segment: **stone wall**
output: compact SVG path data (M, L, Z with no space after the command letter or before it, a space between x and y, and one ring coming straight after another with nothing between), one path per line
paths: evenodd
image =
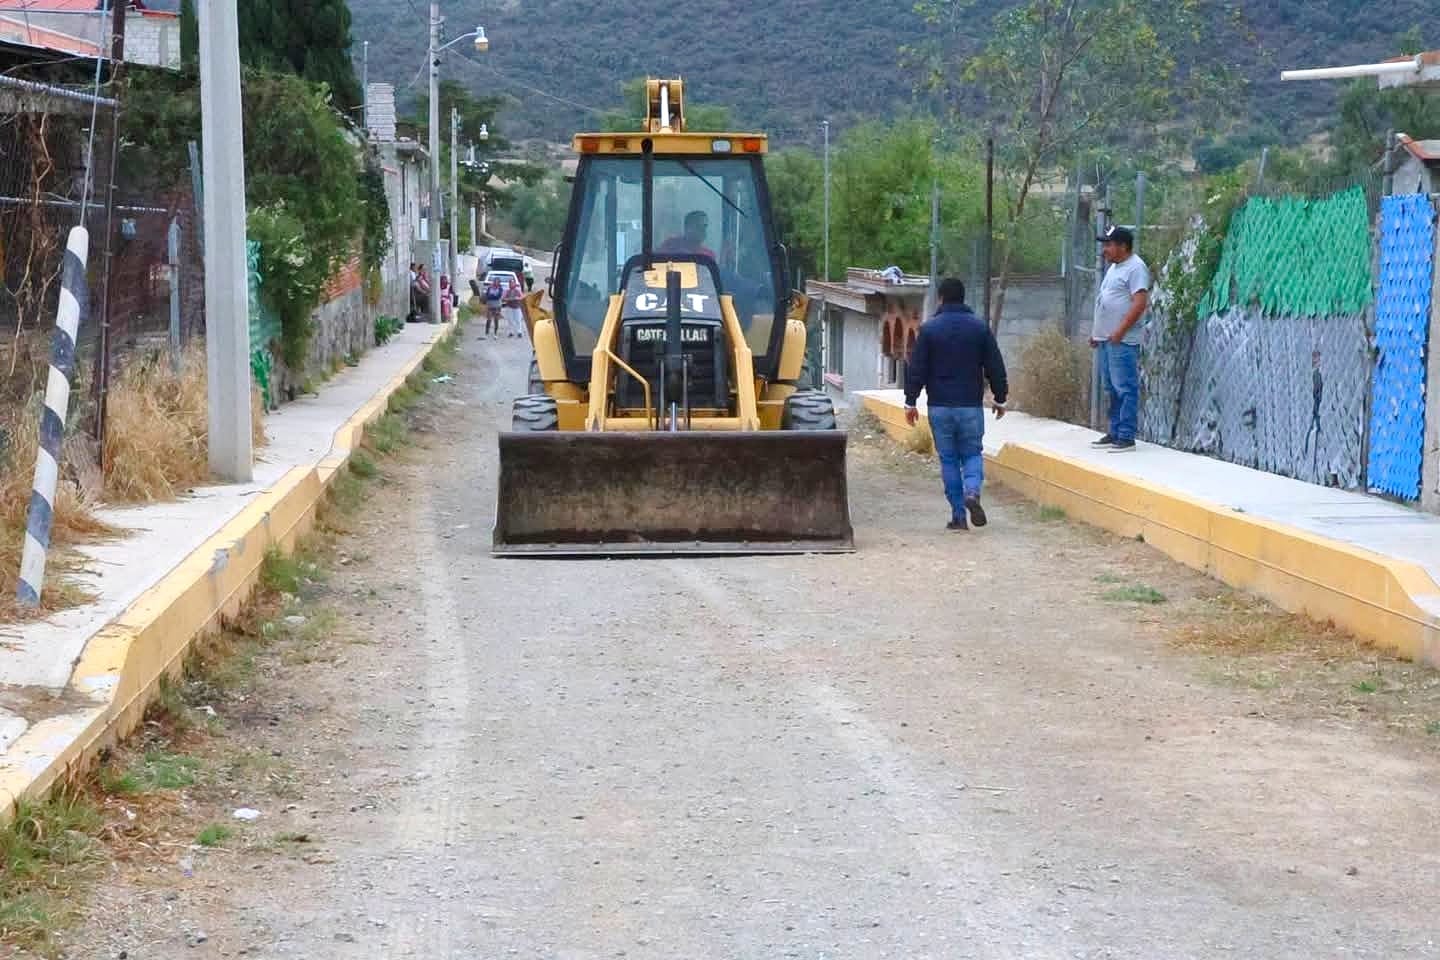
M312 332L304 370L291 370L276 356L272 374L276 396L283 401L291 401L344 366L348 360L358 358L374 346L374 319L378 311L366 302L362 273L358 260L353 260L339 271L327 288L325 302L311 314Z

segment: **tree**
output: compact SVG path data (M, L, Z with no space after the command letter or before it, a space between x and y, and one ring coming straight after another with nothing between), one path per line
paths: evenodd
M351 17L347 0L245 0L237 6L241 62L253 68L287 71L328 87L338 109L347 112L358 110L363 98L351 62ZM191 58L186 59L187 37L198 38L193 0L184 0L181 10L182 62L193 64L199 45L191 47Z
M956 120L966 115L978 94L996 139L999 176L1004 180L1004 235L1014 236L1036 189L1047 177L1064 171L1081 154L1109 147L1132 155L1158 149L1168 137L1185 136L1201 121L1200 103L1218 104L1215 91L1231 80L1223 69L1195 65L1182 77L1175 53L1184 45L1205 46L1228 20L1210 0L1025 0L995 17L988 40L958 75L948 72L942 60L932 59L928 85L944 99ZM918 7L934 29L952 44L961 32L972 33L976 0L922 0ZM997 328L1015 256L1015 244L1002 244L999 281L990 321ZM1181 104L1197 108L1180 115Z
M559 243L564 230L569 205L570 187L560 176L549 175L532 184L519 184L508 194L505 217L520 242L527 246L549 250Z
M807 275L819 276L819 258L823 250L823 161L805 149L791 149L768 156L765 167L777 236L788 248L792 264L801 268Z
M871 122L853 128L837 138L832 154L831 227L831 265L833 274L849 266L883 267L894 264L913 272L929 271L932 190L938 173L941 193L941 269L958 270L968 264L971 242L981 229L983 170L975 159L973 145L947 151L937 146L935 125L922 120L903 120L890 123ZM824 246L823 225L824 191L822 161L811 152L797 149L781 152L766 161L773 210L780 236L792 249L792 261L805 266L811 275L819 275L818 261ZM1053 229L1043 242L1053 250Z
M1371 168L1383 153L1389 131L1403 132L1418 140L1440 136L1440 98L1418 87L1404 87L1381 90L1374 79L1356 79L1347 85L1341 97L1339 121L1334 137L1336 173L1343 175L1359 174ZM1412 56L1428 49L1417 26L1397 39L1398 53Z
M483 206L494 212L507 205L511 199L504 183L534 185L545 175L545 168L524 160L502 159L501 155L510 152L512 145L499 131L497 115L506 102L502 97L477 96L463 83L442 79L438 88L442 136L439 162L443 171L448 171L450 164L449 124L452 110L458 111L460 123L458 137L461 152L459 170L460 207ZM408 122L421 131L427 131L429 99L428 90L421 91ZM462 217L457 230L463 245L475 239L468 237L468 218ZM447 208L449 203L448 174L443 174ZM482 127L487 137L481 138Z
M187 70L195 70L198 66L198 23L194 0L181 0L180 13L180 43L182 67Z
M602 118L601 126L602 132L626 132L640 130L647 112L647 77L638 77L621 83L622 106L607 112ZM698 131L729 131L732 127L732 115L727 107L703 104L690 98L687 87L687 94L684 106L684 121L687 129Z

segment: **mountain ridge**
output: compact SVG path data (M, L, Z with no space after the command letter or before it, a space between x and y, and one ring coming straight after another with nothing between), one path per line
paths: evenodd
M462 44L447 58L445 70L478 91L508 93L519 100L503 117L508 134L560 138L598 122L598 114L620 104L620 83L642 74L686 76L691 98L729 107L739 125L767 130L779 144L816 141L823 117L841 127L858 118L922 110L902 48L923 41L927 32L911 0L786 0L759 4L737 0L678 5L660 0L447 0L441 5L451 37L485 24L491 51L480 55ZM1281 84L1280 69L1372 61L1395 55L1397 35L1431 15L1430 0L1395 0L1384 6L1348 0L1246 0L1237 4L1254 43L1189 53L1192 57L1227 56L1248 85L1236 109L1241 127L1259 127L1298 142L1335 114L1341 85L1329 82ZM425 58L427 4L420 0L352 0L354 54L370 39L369 79L396 83L402 98ZM985 27L1014 0L983 1L976 6L973 46L983 44Z

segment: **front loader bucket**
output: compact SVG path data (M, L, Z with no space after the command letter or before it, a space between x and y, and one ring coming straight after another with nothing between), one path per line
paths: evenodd
M847 494L846 435L841 431L695 432L605 432L503 433L499 437L500 470L493 552L498 555L556 556L848 552L854 549Z

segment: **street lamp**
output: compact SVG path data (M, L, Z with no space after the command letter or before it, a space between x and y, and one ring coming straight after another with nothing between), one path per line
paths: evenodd
M440 33L443 22L439 12L439 0L432 0L430 7L430 27L428 56L429 74L429 147L431 168L430 189L432 260L432 268L435 274L434 291L431 297L430 322L439 324L441 316L438 288L438 278L442 268L440 253L440 220L443 207L440 170L440 138L439 91L440 53L462 41L473 38L476 51L483 53L489 50L489 40L482 25L477 25L474 31L455 38L442 46L440 42ZM457 225L452 224L452 256L454 252L454 240L458 239Z

